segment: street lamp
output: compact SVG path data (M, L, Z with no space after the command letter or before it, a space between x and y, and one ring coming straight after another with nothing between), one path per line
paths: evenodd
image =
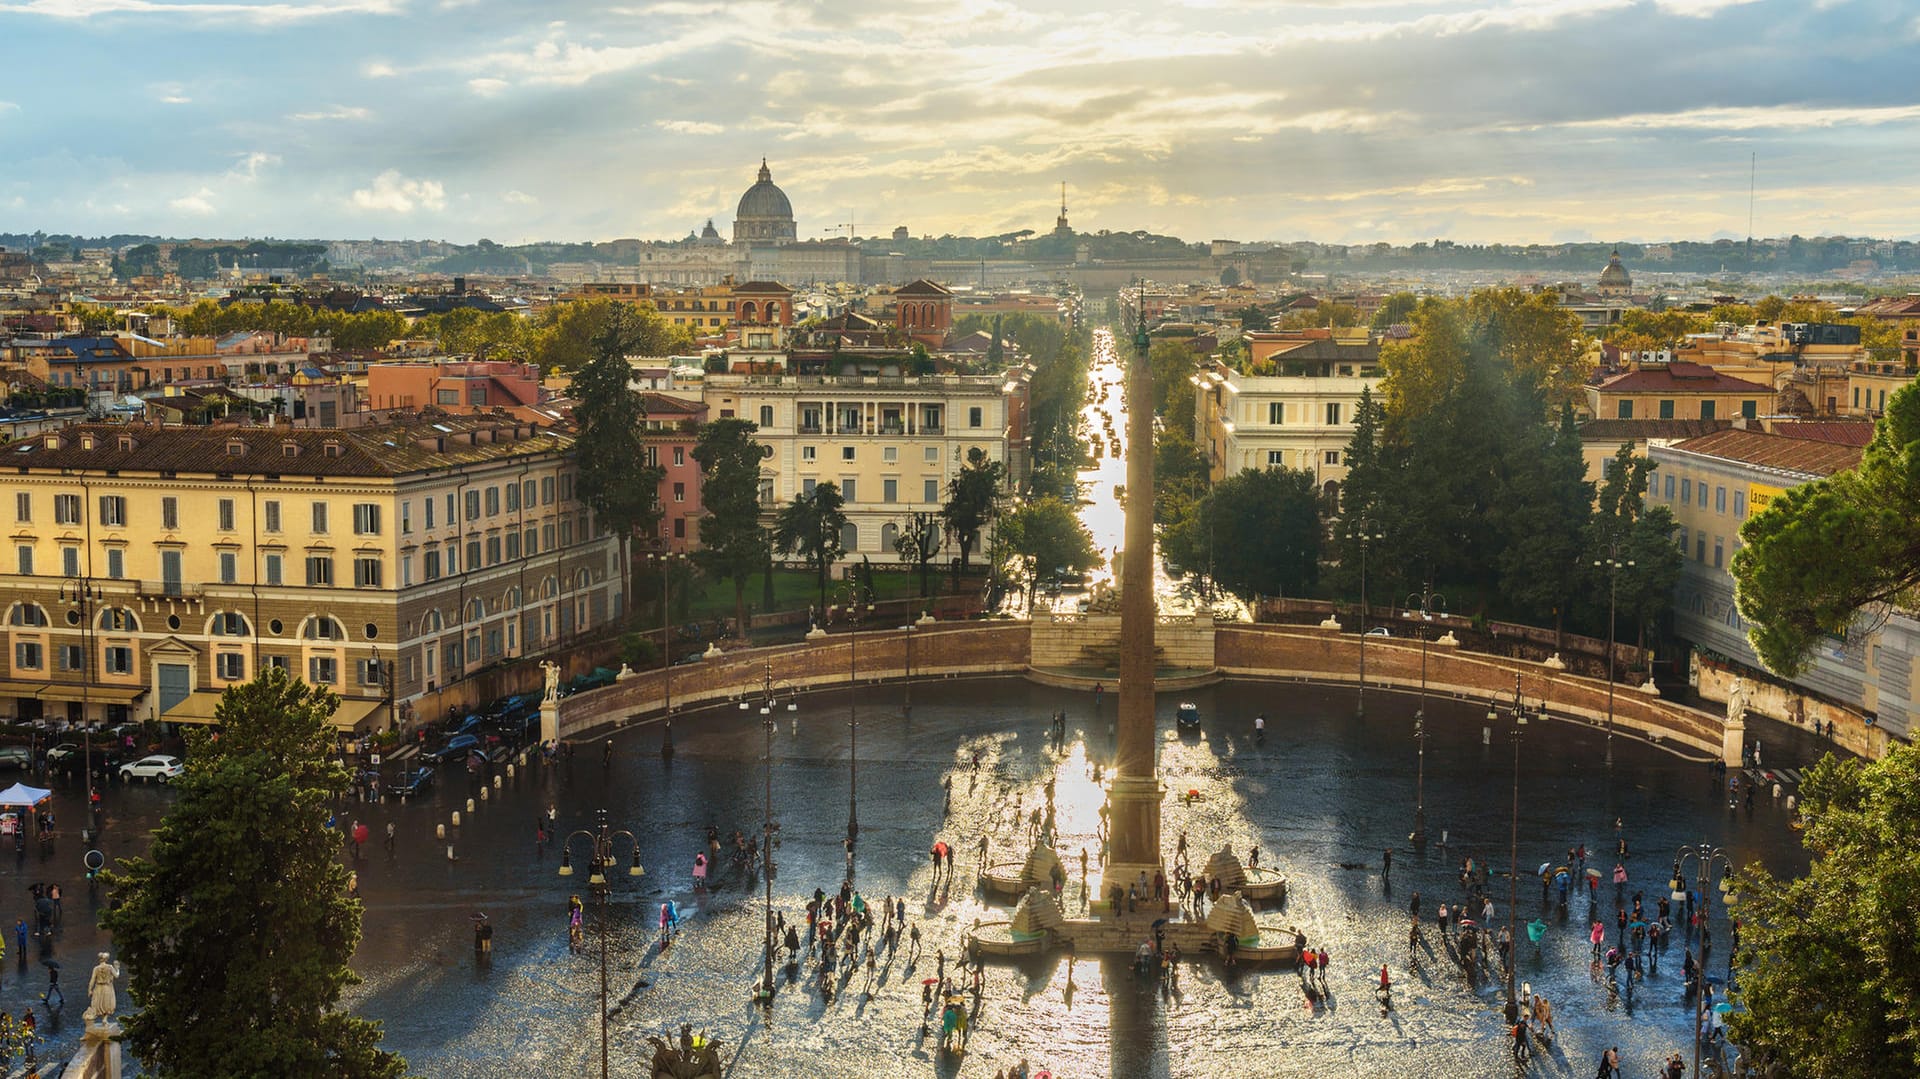
M575 840L585 838L589 845L589 888L595 898L599 912L599 952L600 984L599 989L601 1077L610 1078L607 1005L608 989L608 928L607 907L610 888L608 873L616 864L614 849L615 841L624 837L630 848L629 876L643 876L644 870L639 861L637 839L631 831L610 829L607 810L601 808L597 813L597 831L577 830L569 835L563 843L559 875L567 878L574 874L571 854Z
M1525 728L1529 721L1521 691L1521 675L1516 672L1513 702L1509 710L1513 724L1508 733L1513 747L1512 808L1510 834L1508 946L1506 988L1509 1004L1517 1007L1515 984L1518 950L1516 927L1518 864L1517 859L1517 833L1519 798L1520 746ZM1490 706L1487 716L1490 724L1497 718L1497 709Z
M1682 869L1689 860L1695 862L1700 899L1700 932L1692 935L1690 950L1695 957L1694 968L1700 987L1694 1003L1695 1018L1693 1052L1693 1077L1700 1079L1700 1048L1704 1015L1703 1007L1706 982L1705 963L1705 937L1709 923L1710 901L1713 870L1717 863L1721 870L1720 890L1730 893L1731 875L1735 868L1725 848L1712 846L1704 843L1679 847L1674 862L1670 884L1671 898L1678 904L1687 898L1683 884Z
M81 723L83 735L87 815L88 827L83 830L82 841L90 841L97 822L97 810L94 798L94 778L91 759L90 672L93 651L94 605L103 593L86 578L65 580L60 587L60 598L79 614L82 642L82 653L78 670L81 683Z
M1443 618L1447 609L1444 595L1433 592L1429 584L1419 593L1409 594L1407 617L1412 618L1417 613L1422 622L1416 627L1421 640L1421 684L1419 704L1415 717L1415 736L1418 748L1417 767L1416 805L1413 831L1410 838L1416 848L1423 848L1426 841L1424 802L1424 753L1425 743L1424 710L1427 694L1427 624L1432 622L1437 614Z
M848 725L850 737L850 766L849 811L847 837L850 842L857 840L859 828L857 814L857 734L858 726L856 713L857 693L857 642L863 615L874 611L874 604L861 604L857 585L851 592L850 614L852 622L849 638Z
M1362 518L1347 535L1348 539L1358 543L1360 551L1360 602L1359 625L1360 638L1359 661L1359 686L1356 704L1356 717L1364 717L1364 693L1366 682L1366 650L1368 611L1366 579L1367 554L1372 543L1384 540L1384 534L1378 531L1369 521Z
M912 708L911 690L912 682L913 640L916 624L910 621L902 627L905 656L905 677L903 681L903 719L910 721Z
M772 790L771 781L773 736L777 723L778 702L776 698L776 685L772 673L772 665L769 661L765 666L764 696L759 708L765 735L765 812L762 843L762 870L765 904L765 946L764 979L756 998L764 1004L771 1005L774 993L773 957L777 946L771 891L771 881L774 869L771 853L774 827L772 811ZM797 713L797 690L788 683L783 682L779 685L786 690L785 711ZM750 707L749 702L742 700L739 708L744 711Z
M1634 560L1621 560L1618 540L1609 540L1606 559L1594 561L1593 566L1606 568L1609 582L1609 609L1607 659L1607 717L1605 747L1605 759L1607 764L1612 764L1612 745L1614 713L1615 673L1615 620L1617 589L1617 571L1623 567L1630 568L1634 566Z
M662 577L661 621L662 631L661 644L664 692L664 717L670 728L672 716L672 663L670 623L671 613L671 580L675 564L684 565L688 557L684 553L671 551L648 554L647 559L660 565Z

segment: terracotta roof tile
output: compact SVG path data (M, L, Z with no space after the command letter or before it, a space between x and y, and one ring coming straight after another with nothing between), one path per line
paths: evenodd
M1784 470L1814 477L1824 477L1853 467L1860 462L1862 448L1753 430L1728 429L1675 444L1670 450L1736 461L1765 468Z

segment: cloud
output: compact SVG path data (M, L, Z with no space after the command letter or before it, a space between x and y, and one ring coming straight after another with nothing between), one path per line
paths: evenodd
M392 64L382 61L370 61L362 66L362 74L368 78L391 78L398 76L398 71Z
M446 202L444 187L439 181L407 178L395 170L389 169L376 176L369 187L355 190L350 197L350 204L358 209L392 213L412 213L416 208L437 212L445 208Z
M185 88L182 84L174 82L152 84L149 88L156 100L164 104L175 105L191 104L192 99L187 93Z
M282 159L279 155L261 151L253 151L238 156L238 161L228 175L237 180L250 181L257 179L262 169L279 165Z
M503 201L510 204L530 206L539 204L539 198L518 190L509 190L501 196Z
M0 114L11 112L19 111L20 107L17 103L10 101L0 100Z
M1770 129L1795 129L1873 126L1910 123L1920 119L1920 106L1830 107L1799 105L1772 105L1736 107L1706 107L1663 113L1643 113L1569 122L1559 126L1575 129L1653 130L1662 129L1728 132Z
M706 122L682 120L661 120L656 122L657 127L676 134L695 135L707 135L720 134L726 130L722 125Z
M295 113L287 115L289 120L306 122L340 120L366 120L373 114L368 108L357 106L334 105L321 110Z
M58 19L82 19L113 15L152 15L167 18L196 17L212 20L230 20L262 25L281 25L349 15L393 15L403 10L401 0L286 0L262 3L221 3L203 0L24 0L0 7L0 14L38 15Z
M470 90L484 97L494 97L508 89L510 85L507 81L498 78L486 77L469 79L467 84Z
M213 201L214 193L211 188L203 186L195 193L170 200L168 207L176 212L201 217L210 217L217 212Z

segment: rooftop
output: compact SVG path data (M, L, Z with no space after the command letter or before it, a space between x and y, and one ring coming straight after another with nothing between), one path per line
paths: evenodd
M1821 478L1852 468L1858 464L1862 455L1862 447L1753 430L1729 429L1676 443L1671 450Z
M1772 394L1772 390L1767 386L1723 374L1712 368L1693 363L1675 362L1664 368L1650 368L1622 373L1601 383L1598 388L1602 393L1739 393L1759 395Z

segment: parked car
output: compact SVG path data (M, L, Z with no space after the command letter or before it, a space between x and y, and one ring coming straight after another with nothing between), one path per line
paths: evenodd
M12 767L25 768L31 766L33 759L31 748L24 746L0 746L0 767Z
M1388 637L1392 636L1391 632L1387 627L1381 626L1376 626L1366 632L1366 636L1373 637Z
M1178 705L1176 713L1176 722L1179 729L1185 731L1199 730L1201 723L1201 715L1197 705L1191 702L1183 702Z
M475 733L458 734L447 741L443 746L427 755L436 762L443 763L450 760L463 759L466 754L479 748L481 744L480 739Z
M155 779L164 783L184 773L184 765L179 758L165 755L151 755L122 766L119 771L120 778L124 781L130 781L134 779Z
M419 767L405 774L390 789L390 793L405 798L424 793L431 788L435 780L435 770L425 767Z
M58 764L81 753L82 749L80 744L73 742L62 742L47 750L46 757L49 763Z
M449 737L453 737L465 734L472 734L478 729L482 721L482 715L474 713L450 724L446 732Z

